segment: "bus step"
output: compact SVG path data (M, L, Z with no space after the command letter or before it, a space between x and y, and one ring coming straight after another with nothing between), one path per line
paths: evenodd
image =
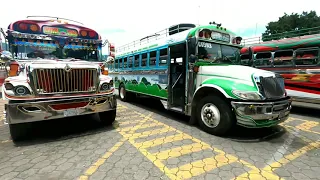
M168 108L167 100L160 100L165 109L169 109Z
M170 110L178 112L181 112L179 113L183 112L183 109L180 107L171 107Z

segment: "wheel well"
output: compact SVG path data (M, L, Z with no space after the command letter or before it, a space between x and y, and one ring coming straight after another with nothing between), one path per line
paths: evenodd
M192 103L191 115L193 115L196 110L196 108L197 102L198 102L204 97L210 94L213 95L218 96L226 100L226 101L230 101L225 97L225 95L215 88L211 87L204 87L198 90L193 98Z

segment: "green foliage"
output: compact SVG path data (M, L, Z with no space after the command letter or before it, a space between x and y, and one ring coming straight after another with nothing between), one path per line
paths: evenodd
M262 35L262 41L276 40L280 39L293 37L307 35L320 33L320 16L317 15L315 11L306 12L304 11L301 13L303 14L293 13L289 15L285 13L282 17L279 17L279 20L274 22L269 22L267 26L266 25L266 30Z

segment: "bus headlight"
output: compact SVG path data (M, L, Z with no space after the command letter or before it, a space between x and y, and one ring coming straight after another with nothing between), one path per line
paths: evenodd
M19 85L20 86L16 86L14 89L14 92L16 96L20 96L29 95L30 93L29 89L27 87Z
M232 93L236 96L244 100L262 100L263 98L259 93L255 92L241 91L237 90L233 90Z
M108 83L106 82L101 85L100 87L100 91L104 92L107 91L111 90L113 87L113 81L112 80Z

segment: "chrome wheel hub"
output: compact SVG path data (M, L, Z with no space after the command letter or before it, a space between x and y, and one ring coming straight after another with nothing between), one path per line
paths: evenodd
M220 112L218 108L213 104L212 103L208 103L204 105L201 110L201 119L205 125L209 127L209 128L213 128L217 126L220 122Z

